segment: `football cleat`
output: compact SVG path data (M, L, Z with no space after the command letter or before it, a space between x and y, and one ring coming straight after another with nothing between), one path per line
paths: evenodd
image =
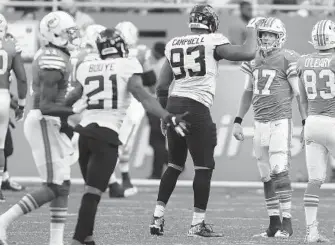
M284 234L288 235L288 237L293 235L292 219L290 218L283 217L282 224L282 232L283 236Z
M267 230L266 231L259 234L254 235L253 237L262 237L264 238L275 237L276 233L278 237L280 235L282 235L277 231L281 231L281 221L279 216L270 216L270 224Z
M150 230L150 234L159 236L163 235L164 231L164 227L165 221L163 216L161 217L155 217L153 216L151 225L149 226Z
M315 220L312 224L307 226L306 228L306 232L305 243L313 243L311 244L318 243L326 243L330 242L330 240L324 236L319 233L318 228L318 222L316 221Z
M109 197L112 198L121 198L125 197L125 192L123 188L118 182L113 182L115 183L109 184Z
M15 192L17 191L21 191L25 190L25 187L16 182L11 180L12 179L8 179L4 181L3 180L1 187L2 190L6 190L15 191Z
M192 237L223 237L223 233L218 233L214 232L211 226L212 225L206 224L203 220L201 223L191 226L187 234L187 236Z

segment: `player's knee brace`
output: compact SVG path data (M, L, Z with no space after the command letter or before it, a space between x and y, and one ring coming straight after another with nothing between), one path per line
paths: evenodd
M51 183L46 185L53 191L53 193L57 196L55 197L62 196L68 196L70 191L70 187L71 183L70 180L65 180L62 185L54 184Z
M274 174L271 176L273 181L274 181L275 186L275 190L278 191L282 191L291 190L291 182L288 171L285 171L280 173Z
M210 187L213 169L196 169L193 183L194 197L194 207L198 208L202 210L206 210L210 191Z
M271 180L270 173L270 166L268 162L257 160L257 164L261 178L261 181L264 182L269 182L267 181Z
M101 196L103 192L103 191L100 190L100 189L87 185L86 184L84 193L87 194L93 194L101 197Z
M168 163L168 168L170 168L180 171L180 174L184 169L185 168L178 165L172 163Z

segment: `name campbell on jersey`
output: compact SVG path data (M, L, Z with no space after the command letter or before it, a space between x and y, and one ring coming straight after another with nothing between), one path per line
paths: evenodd
M82 120L80 123L83 127L91 123L96 123L100 126L109 128L118 133L131 101L132 96L127 87L128 79L134 74L139 74L143 72L141 65L137 59L125 58L112 59L91 61L85 61L79 65L77 72L77 81L80 82L84 89L83 94L89 98L87 110L83 111Z
M284 119L292 119L292 108L291 106L294 93L288 81L289 77L297 76L296 67L296 62L300 56L296 52L289 50L283 49L276 52L270 56L265 58L258 52L255 59L249 62L242 63L241 70L253 78L253 84L249 80L245 87L246 90L253 91L253 97L252 101L255 121L266 122Z
M215 59L214 54L215 47L219 45L230 44L229 40L221 34L210 33L210 34L188 35L174 38L167 43L165 51L165 56L169 61L174 74L174 84L170 94L172 96L177 96L190 98L199 102L209 107L213 104L216 86L216 80L218 73L218 61Z

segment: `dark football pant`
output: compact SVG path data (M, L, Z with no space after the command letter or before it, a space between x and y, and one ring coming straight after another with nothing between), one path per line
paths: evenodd
M8 128L5 141L5 146L4 150L5 160L4 172L8 171L7 162L7 158L13 154L14 149L12 137L11 132L9 126Z
M168 101L167 108L170 113L177 114L182 114L187 111L190 113L185 119L191 124L190 133L185 137L179 136L173 129L169 128L167 132L169 161L169 164L173 164L178 166L184 168L187 156L187 151L189 150L193 160L195 168L202 168L215 169L214 150L217 143L216 127L215 123L213 123L209 108L198 102L189 98L177 97L170 97Z
M149 143L152 148L154 153L153 164L152 170L151 177L156 178L160 178L163 170L164 164L167 164L168 160L168 153L165 144L165 138L162 133L161 131L160 124L160 119L156 116L149 113L147 113L149 123L150 127L150 132Z

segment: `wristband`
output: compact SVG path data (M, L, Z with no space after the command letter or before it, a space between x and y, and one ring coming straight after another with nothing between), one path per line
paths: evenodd
M241 117L235 117L234 123L241 124L243 120Z
M26 99L18 99L18 105L24 107L26 104Z
M306 119L302 120L302 125L305 126L305 120Z

